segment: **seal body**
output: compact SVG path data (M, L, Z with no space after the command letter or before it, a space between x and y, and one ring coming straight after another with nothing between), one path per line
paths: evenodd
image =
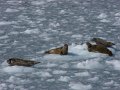
M113 55L111 51L104 46L102 45L93 45L88 42L86 43L88 47L88 51L91 52L97 52L107 54L110 56L112 56Z
M106 40L99 38L94 38L90 41L94 41L97 45L102 45L106 47L111 47L112 45L116 45L114 43L106 41Z
M46 51L45 50L45 54L54 54L67 55L68 53L68 45L66 44L63 45L65 46L57 48Z
M17 58L9 58L11 59L7 60L7 63L11 66L17 65L18 66L25 66L29 67L34 65L40 63L40 62L28 60L25 60Z

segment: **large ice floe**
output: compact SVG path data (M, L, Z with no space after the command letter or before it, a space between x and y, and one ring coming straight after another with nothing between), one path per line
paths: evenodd
M81 44L75 45L77 44L71 44L70 46L69 44L68 55L47 54L43 54L43 56L39 58L42 63L35 65L31 67L17 66L9 66L6 61L3 62L1 66L1 72L6 73L7 73L11 76L6 81L7 83L11 83L14 85L15 83L14 81L17 80L16 84L17 83L18 84L24 85L22 84L27 84L31 83L31 78L35 78L36 81L36 77L41 79L39 80L42 81L47 80L44 82L49 83L68 83L68 86L70 90L91 90L93 86L92 85L90 82L96 83L97 82L100 80L100 77L96 75L96 70L101 70L106 68L112 68L112 67L116 70L120 70L119 65L120 62L116 60L108 60L113 57L111 57L106 54L99 53L93 52L89 52L86 44ZM26 75L24 74L27 74L29 78L25 79L27 78L22 79L19 77L23 76L22 77ZM83 78L89 83L85 83L84 85L82 78ZM110 48L113 52L114 50L113 55L115 52L115 50L111 48ZM106 86L110 84L106 82ZM12 89L14 86L11 86ZM92 70L94 72L91 72ZM75 79L78 78L78 80ZM103 61L106 60L108 61ZM90 69L91 71L89 71ZM22 88L24 88L23 86ZM28 75L29 74L31 75ZM37 81L38 83L38 80Z

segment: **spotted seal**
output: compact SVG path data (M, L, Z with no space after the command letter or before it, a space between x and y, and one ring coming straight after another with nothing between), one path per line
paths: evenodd
M116 45L114 43L106 41L106 40L99 38L94 38L90 40L93 41L98 45L102 45L106 47L111 47L112 45Z
M112 56L113 55L111 51L104 46L102 45L93 45L88 42L86 43L88 47L88 51L91 52L98 52L102 53L107 54L110 56Z
M63 45L65 46L57 48L49 50L44 52L46 54L54 54L67 55L68 53L68 45L66 44Z
M40 63L40 62L28 60L26 60L18 58L9 58L11 59L7 60L7 63L11 66L17 65L18 66L25 66L29 67L34 65Z

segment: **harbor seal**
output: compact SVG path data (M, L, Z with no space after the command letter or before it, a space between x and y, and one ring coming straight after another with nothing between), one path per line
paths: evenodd
M54 54L67 55L68 53L68 45L66 44L63 45L65 46L57 48L49 50L44 52L46 54Z
M106 41L106 40L99 38L94 38L90 40L93 41L98 45L102 45L106 47L111 47L112 45L116 45L114 43Z
M107 54L110 56L112 56L113 55L111 51L104 46L102 45L93 45L88 42L86 43L88 47L88 51L91 52L97 52Z
M28 60L26 60L18 58L9 58L11 59L7 60L7 63L11 66L17 65L18 66L25 66L29 67L34 65L40 63L40 62Z

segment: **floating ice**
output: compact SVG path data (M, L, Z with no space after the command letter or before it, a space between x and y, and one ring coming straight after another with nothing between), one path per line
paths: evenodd
M67 71L59 70L55 70L54 69L53 74L63 74L67 73Z
M14 12L18 12L20 10L16 9L7 8L5 12L10 12L10 13Z
M78 90L88 90L92 89L92 86L90 85L85 85L81 83L70 83L69 86L71 89Z
M108 86L114 85L115 82L112 80L108 82L103 83L105 84L103 85Z
M75 76L86 77L90 76L89 72L82 72L78 73L75 73Z
M99 53L89 52L87 49L87 45L86 44L80 45L75 45L73 44L69 46L68 49L68 55L63 55L51 54L47 54L44 56L42 57L47 60L57 61L58 63L58 61L67 60L73 60L88 59L95 58L100 57L98 58L103 57L107 56L107 55Z
M107 17L108 16L104 13L102 13L96 18L103 19Z
M66 76L59 76L61 77L57 80L64 82L68 82L70 79L70 77Z
M112 66L115 70L120 70L120 61L118 60L114 60L110 61L106 61L107 64Z
M74 65L78 68L83 69L90 69L101 68L105 67L98 61L100 60L85 60L87 61L83 61L79 63L76 65Z
M4 83L0 83L0 90L7 90L7 85Z
M0 26L5 25L15 24L15 22L14 21L8 22L10 21L1 21L0 24Z
M99 80L99 77L96 76L92 78L87 79L93 82L95 82Z
M5 36L0 36L0 39L6 39L10 37L7 35L3 35Z
M33 4L31 5L38 5L36 6L40 5L44 5L45 3L45 1L43 0L39 1L34 1L30 2Z
M49 77L53 77L52 76L49 72L45 71L41 71L33 73L33 75L37 75L37 76L45 78Z
M8 80L6 81L14 84L23 84L30 83L32 82L28 79L22 79L14 76L10 76Z
M33 29L29 30L26 30L22 33L29 34L35 34L39 33L39 30L37 29Z
M29 67L17 66L7 66L9 67L4 67L3 70L4 72L11 73L24 73L33 72L34 70L34 68Z

